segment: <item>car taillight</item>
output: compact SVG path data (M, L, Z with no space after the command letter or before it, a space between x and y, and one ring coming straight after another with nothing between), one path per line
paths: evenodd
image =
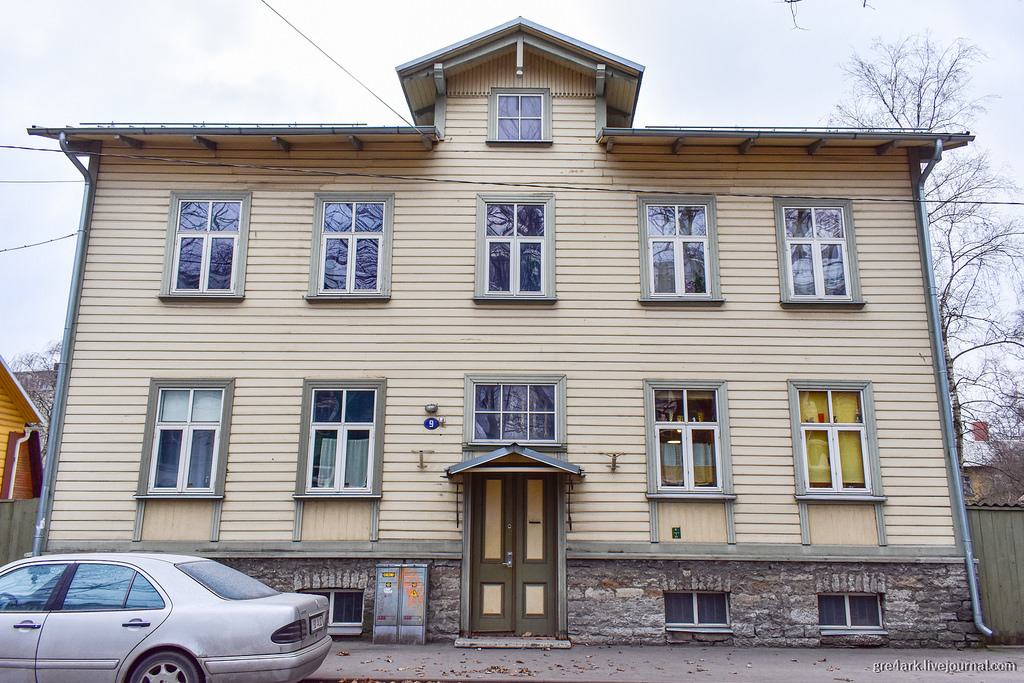
M305 619L295 621L279 629L272 634L271 639L273 643L283 644L299 642L305 638L307 634L307 627Z

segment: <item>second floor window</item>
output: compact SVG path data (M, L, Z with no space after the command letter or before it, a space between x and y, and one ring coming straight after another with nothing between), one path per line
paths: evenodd
M171 193L164 275L160 296L173 298L196 297L241 298L243 292L249 215L251 196L249 192L227 192L175 191Z
M553 216L554 200L552 195L490 195L478 197L477 277L476 292L477 299L554 299L554 235Z
M775 203L776 225L778 240L782 302L786 303L815 302L857 302L860 298L859 283L852 217L852 203L846 200L802 199L777 199Z
M173 287L175 291L220 293L233 291L242 204L240 201L180 201L178 214Z
M383 202L324 202L323 207L320 290L325 293L338 292L378 292L380 288L379 272L381 247L384 230L384 216L385 206Z

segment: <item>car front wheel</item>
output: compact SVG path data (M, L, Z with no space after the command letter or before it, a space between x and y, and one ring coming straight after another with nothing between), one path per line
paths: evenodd
M129 678L129 683L201 683L204 679L197 665L189 658L181 653L169 651L151 653L138 662Z

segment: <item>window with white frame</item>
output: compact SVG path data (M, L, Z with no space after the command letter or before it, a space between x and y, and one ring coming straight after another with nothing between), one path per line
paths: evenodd
M488 443L559 444L564 441L564 420L565 388L564 377L471 376L467 378L468 414L472 416L467 425L466 442Z
M493 142L551 142L551 97L549 89L492 89L489 100L489 112L488 141Z
M641 258L644 275L642 283L643 299L670 301L713 299L720 298L717 263L717 238L715 222L715 203L713 197L695 197L680 201L679 197L663 196L640 196L639 201L642 249Z
M775 203L780 255L780 269L783 301L791 302L838 301L853 301L860 298L853 227L851 202L836 200L785 200L777 199Z
M385 383L381 380L358 380L338 382L307 379L304 386L301 460L297 494L301 496L334 495L375 495L380 493L383 416Z
M479 196L478 201L477 275L476 293L478 298L519 299L552 299L554 295L554 228L552 219L554 200L552 195L532 195L528 196Z
M807 491L864 492L870 489L870 473L864 416L862 391L816 390L799 390L801 444L803 448Z
M843 631L880 631L883 627L882 610L880 596L876 594L818 594L819 625L823 632L828 630Z
M168 232L168 257L162 294L170 296L241 296L244 271L250 197L249 193L210 193L176 192L171 194L171 214Z
M728 594L723 592L672 592L666 591L664 595L665 607L665 625L667 630L679 630L709 628L716 629L729 629Z
M329 606L328 635L358 635L362 633L363 611L363 589L332 589L324 591L303 591L311 594L320 595L328 599Z
M224 404L224 390L219 388L164 388L159 390L152 450L151 469L148 488L150 493L213 493L216 474Z
M690 495L689 494L724 494L727 475L723 460L723 439L725 423L724 407L725 384L716 382L693 383L647 380L645 384L646 418L648 431L649 493Z
M314 262L311 269L310 298L386 297L390 289L390 263L393 199L393 195L361 194L356 195L322 194L316 197L316 222L313 248Z

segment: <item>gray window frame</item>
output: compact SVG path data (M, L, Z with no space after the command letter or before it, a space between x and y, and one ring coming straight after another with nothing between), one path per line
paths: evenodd
M380 498L382 490L383 461L384 451L384 425L386 402L386 379L368 379L314 380L308 379L303 381L297 470L294 499L339 499ZM369 486L365 489L350 491L337 491L311 492L307 486L310 452L310 433L312 424L313 392L317 390L375 390L375 397L373 433L373 449L370 455L372 461L367 468Z
M206 499L223 498L229 448L235 379L155 379L151 379L147 406L138 484L136 498L145 499ZM153 490L150 485L150 479L155 449L156 427L158 422L157 415L161 391L168 389L187 389L192 390L219 389L223 391L221 408L220 431L215 462L211 474L213 478L213 484L210 491L188 492Z
M250 191L183 191L175 190L170 192L166 240L164 254L163 274L159 296L162 299L214 299L219 300L244 298L244 290L252 195ZM175 268L179 210L181 203L187 201L241 201L239 221L239 230L233 267L233 286L231 290L209 292L205 291L175 290L177 272Z
M470 447L479 446L498 447L512 443L508 440L475 440L475 388L477 384L530 384L537 385L546 384L555 386L555 439L551 441L536 441L525 439L518 443L536 449L564 449L567 437L566 414L567 407L565 375L531 374L467 374L465 378L464 400L463 441L465 446Z
M774 211L776 231L780 290L780 302L784 305L798 305L802 304L819 305L823 304L846 305L857 307L864 305L861 288L856 242L852 200L790 197L782 198L776 197L774 201ZM794 296L790 258L786 234L784 210L788 208L840 208L843 213L846 254L846 262L848 274L847 296Z
M708 195L695 195L691 196L650 194L637 196L641 270L641 295L640 302L644 304L673 304L682 305L693 304L714 305L723 303L719 265L719 252L716 197ZM705 207L707 228L707 251L705 257L707 292L700 294L675 293L669 294L656 294L653 290L653 265L650 253L650 245L651 237L648 232L647 210L649 206L701 206Z
M648 499L703 500L730 500L734 499L728 403L727 381L645 379L643 383L645 436L647 461L647 495ZM658 449L659 441L655 416L655 391L671 389L710 390L716 392L716 406L718 417L720 469L719 476L720 486L709 490L701 490L697 488L661 487Z
M394 193L318 193L314 195L315 203L307 300L311 302L346 301L386 301L390 299L391 291L392 254L394 211ZM384 203L383 231L380 239L381 243L378 252L378 290L331 291L321 289L321 283L323 262L322 245L324 210L325 203Z
M554 303L557 299L556 293L555 216L555 195L547 193L525 194L489 194L477 194L475 261L474 301L479 303L490 302L519 302ZM544 204L544 236L542 242L543 276L544 282L543 292L538 293L494 293L487 290L489 271L489 255L486 231L487 225L487 206L493 204Z
M798 500L810 502L885 502L882 483L879 447L873 395L873 385L871 381L788 380L788 389L795 474L795 495ZM861 392L862 419L869 486L863 493L852 491L828 491L809 487L806 474L806 455L801 425L799 395L801 391L822 391Z
M487 144L492 145L533 146L547 146L552 144L552 96L549 88L491 88L488 99L488 119ZM541 120L542 128L540 140L506 140L498 139L498 95L542 95L542 113Z

